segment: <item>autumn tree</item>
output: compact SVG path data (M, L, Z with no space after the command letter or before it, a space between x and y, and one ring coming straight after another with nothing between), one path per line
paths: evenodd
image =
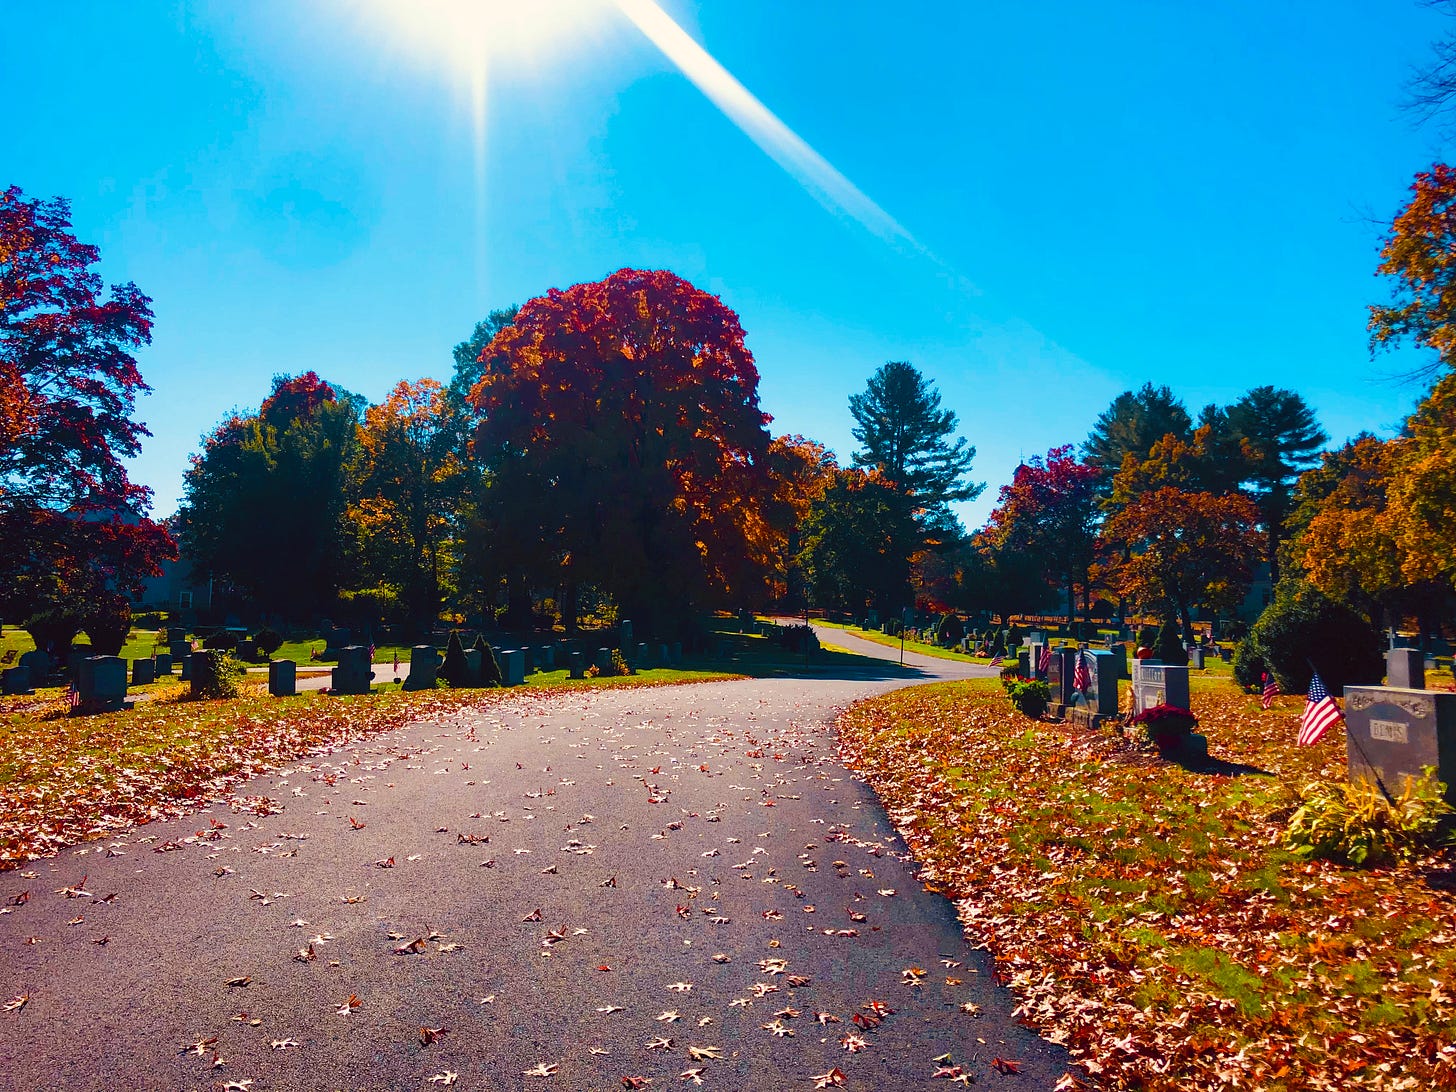
M1438 363L1421 370L1432 374L1441 366L1456 367L1456 169L1439 163L1416 175L1409 204L1397 215L1382 248L1377 272L1392 279L1390 305L1371 305L1368 325L1372 352L1409 342L1435 351Z
M1146 457L1154 445L1168 434L1184 442L1191 438L1192 422L1186 407L1167 386L1154 386L1150 381L1137 391L1124 391L1098 416L1088 437L1082 446L1084 462L1098 469L1105 489L1110 489L1112 479L1123 467L1128 458L1139 461Z
M442 578L451 558L451 545L462 491L463 465L444 387L435 380L423 379L415 383L399 382L383 403L366 409L359 431L359 458L354 474L356 482L347 516L358 537L366 585L396 587L404 612L416 625L428 628L440 609Z
M1142 493L1107 522L1106 536L1128 546L1127 558L1114 567L1114 583L1119 593L1141 610L1178 620L1185 639L1191 634L1192 609L1199 606L1230 610L1246 593L1260 545L1256 530L1258 514L1252 503L1242 495L1189 492L1169 484Z
M296 377L276 376L271 392L255 414L229 416L205 440L184 478L184 500L178 514L182 541L199 567L229 582L263 610L300 619L329 608L340 588L349 585L348 559L354 544L345 516L359 447L357 407L312 371Z
M870 608L886 614L902 609L910 603L910 552L916 540L916 527L912 515L903 502L903 491L877 471L854 468L835 471L829 485L811 506L803 528L803 546L798 556L811 600L817 605L860 612Z
M65 644L81 625L88 608L139 593L144 578L157 574L159 561L176 556L173 541L164 528L146 517L151 491L129 481L123 460L136 455L148 429L132 418L137 396L147 391L132 354L151 340L151 303L132 283L113 285L107 293L95 269L100 252L72 235L67 201L29 199L14 186L0 193L0 542L0 612L25 617L42 611L72 620L61 625Z
M586 581L607 591L644 634L682 626L702 605L761 595L770 561L756 545L753 529L772 486L765 464L771 442L757 396L758 374L736 315L719 300L668 272L623 269L600 282L580 284L530 300L482 352L483 373L470 398L480 417L473 451L489 472L486 500L498 541L530 551L520 562L548 585L569 588Z
M991 514L985 532L989 541L1000 550L1015 550L1035 559L1046 583L1065 592L1069 621L1076 616L1078 588L1083 592L1083 604L1091 605L1090 574L1099 551L1099 488L1102 475L1097 467L1076 460L1071 444L1051 449L1045 458L1035 456L1016 468L1011 483L1001 488L997 506Z
M1388 486L1388 512L1391 530L1401 552L1401 573L1408 582L1435 581L1449 588L1456 583L1456 460L1456 373L1442 378L1422 402L1407 423L1408 437L1402 440Z
M957 420L955 412L942 408L940 392L911 363L892 361L880 367L869 379L864 392L851 396L848 407L856 423L851 434L864 446L853 455L853 466L875 469L882 478L900 491L922 536L917 548L929 541L946 541L957 536L960 526L948 507L951 502L975 499L985 486L966 480L976 451L964 438L956 436Z

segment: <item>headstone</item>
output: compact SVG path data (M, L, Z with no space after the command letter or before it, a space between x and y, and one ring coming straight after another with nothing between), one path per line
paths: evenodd
M610 649L603 647L597 650L594 659L594 665L600 670L604 672L610 672L614 666Z
M539 662L543 670L550 671L555 670L556 664L556 651L554 645L543 645L539 651Z
M1076 692L1072 687L1077 649L1064 646L1053 649L1051 658L1048 665L1047 680L1049 687L1048 705L1070 705Z
M268 686L270 695L277 697L296 695L296 662L288 659L270 660Z
M78 683L81 707L86 713L124 708L127 686L127 662L119 657L104 657L89 657L82 662Z
M535 661L534 649L528 645L520 648L523 658L524 671L528 674L537 669Z
M624 649L632 647L634 643L634 632L632 620L622 620L619 627L619 647ZM749 631L753 623L753 616L751 612L745 612L747 616Z
M682 661L682 644L679 642L673 642L670 647L669 662L674 666L680 665Z
M337 695L369 694L373 675L368 648L360 645L348 645L337 649L337 664L331 673L330 693Z
M1028 653L1029 671L1027 677L1040 677L1039 667L1045 645L1037 641L1033 641L1028 647Z
M164 676L171 676L173 667L173 657L168 653L157 653L154 658L156 676L160 678Z
M1144 659L1133 662L1133 713L1137 714L1156 705L1165 704L1185 709L1190 709L1189 684L1189 669L1185 666L1165 665L1157 661Z
M438 669L440 662L439 655L434 645L414 645L411 650L409 673L402 685L403 690L411 691L435 689Z
M1205 651L1203 647L1199 646L1188 650L1189 660L1189 667L1194 670L1205 670Z
M524 653L521 649L501 650L497 655L501 668L502 676L502 685L509 687L523 685L525 680L525 658Z
M649 646L644 642L636 645L635 657L633 663L634 667L640 669L650 666Z
M1456 693L1391 687L1345 687L1345 712L1347 735L1347 759L1350 780L1373 780L1393 796L1400 792L1406 777L1420 778L1423 766L1436 767L1436 778L1447 785L1445 800L1456 806Z
M190 642L184 640L170 642L169 647L170 652L173 659L179 662L192 651Z
M135 686L146 685L155 681L155 662L149 658L142 658L132 662L132 672L131 685Z
M32 693L31 672L28 666L15 666L4 670L0 677L0 692L6 695L20 695Z
M185 682L190 681L192 676L192 654L188 652L182 655L179 659L180 669L179 680Z
M665 644L658 644L655 649L656 662L659 667L668 667L671 663L669 647Z
M185 627L167 627L166 632L166 639L169 644L174 645L178 643L184 643L188 640Z
M52 666L51 658L45 651L36 649L24 653L20 655L17 662L18 666L26 667L30 669L33 680L38 681L43 679L50 673Z
M1017 674L1023 678L1029 678L1031 673L1031 656L1029 650L1023 649L1017 653Z
M865 625L869 629L875 629L879 627L880 621L878 611L872 609L867 611Z
M474 648L464 650L464 654L469 684L473 686L479 686L481 681L481 673L483 657L483 651Z
M1425 661L1422 652L1416 649L1400 648L1392 648L1386 654L1387 674L1387 683L1388 687L1418 690L1425 690Z
M254 638L248 637L239 641L236 650L237 657L245 662L255 662L258 657L258 652L256 642Z
M1029 631L1027 640L1032 644L1046 644L1046 639L1044 632L1040 630L1034 629Z
M321 660L337 660L342 649L347 646L351 636L350 630L345 628L325 629L322 634L324 638L326 647L320 655Z
M1086 694L1088 707L1098 715L1115 715L1118 711L1118 681L1120 677L1120 666L1116 654L1111 651L1094 651L1087 654L1090 658L1089 672L1091 688Z
M571 679L581 679L585 677L585 658L583 653L577 650L573 650L568 653L569 670Z

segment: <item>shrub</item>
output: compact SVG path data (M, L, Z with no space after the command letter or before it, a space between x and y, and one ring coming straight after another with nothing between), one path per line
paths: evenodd
M237 647L237 639L236 635L226 630L219 630L205 637L202 649L211 650L229 651Z
M237 679L241 673L241 667L226 651L219 649L209 649L192 653L191 698L195 700L213 700L233 698L238 695Z
M626 661L620 649L613 649L611 653L613 670L613 674L620 676L626 676L634 673Z
M55 609L36 613L22 627L29 633L37 649L44 651L50 650L54 658L64 665L75 637L82 627L81 617L66 610Z
M1155 648L1159 635L1159 631L1157 627L1146 625L1139 627L1137 635L1137 647Z
M1175 625L1166 621L1159 630L1153 648L1156 659L1165 664L1186 666L1189 662L1189 657Z
M1025 715L1035 718L1040 717L1045 710L1049 700L1050 692L1048 683L1042 680L1028 679L1017 676L1007 677L1003 674L1002 683L1007 695L1013 706Z
M1310 783L1299 793L1300 804L1290 817L1284 839L1286 847L1302 858L1321 857L1345 864L1370 866L1413 860L1444 845L1456 843L1445 822L1454 810L1443 800L1445 786L1434 778L1435 768L1426 766L1420 778L1407 778L1399 795L1390 800L1375 783L1367 781Z
M1306 582L1291 579L1280 582L1274 600L1262 613L1240 647L1242 660L1249 661L1238 681L1250 688L1258 681L1250 674L1255 661L1274 675L1284 693L1305 693L1311 680L1311 656L1329 692L1338 695L1346 685L1379 684L1385 672L1379 632L1365 618L1344 605L1330 599Z
M258 631L255 637L255 645L264 657L271 658L283 643L283 636L276 631L268 627L264 627Z
M812 627L802 623L786 626L774 625L768 634L780 647L802 654L807 648L811 653L820 650L820 643Z
M458 631L452 630L447 642L444 658L438 674L450 687L460 688L469 686L471 682L467 663Z
M1247 635L1236 645L1233 672L1235 682L1246 691L1255 692L1262 689L1264 674L1268 671L1268 666L1255 648L1252 638Z
M960 641L965 634L964 626L960 618L955 613L949 613L942 617L937 628L937 639L939 644L943 646L953 645Z
M486 642L482 634L478 634L471 649L481 652L481 666L479 684L484 687L497 687L503 684L503 676L500 665L490 644Z
M903 624L899 619L891 618L884 623L883 632L887 635L894 636L898 636L903 628Z
M129 635L132 619L130 605L124 597L111 595L102 597L86 614L82 628L91 639L94 655L109 656L118 656Z

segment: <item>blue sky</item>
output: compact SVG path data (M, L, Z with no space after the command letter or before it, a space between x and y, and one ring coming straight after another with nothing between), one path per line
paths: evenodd
M1170 385L1195 409L1267 382L1301 391L1337 442L1365 427L1388 435L1421 392L1392 378L1415 359L1368 356L1364 307L1388 295L1373 275L1380 236L1417 171L1445 154L1441 141L1400 109L1405 84L1447 22L1422 3L1059 3L820 0L658 0L668 15L906 235L816 197L745 134L610 0L486 0L488 45L478 52L445 3L341 0L194 3L18 2L7 7L0 87L8 105L0 184L71 199L77 235L100 246L108 281L132 280L155 301L156 335L139 362L154 391L139 408L154 435L133 467L163 516L175 509L188 454L231 407L257 407L274 374L313 370L376 401L399 379L448 378L451 350L489 310L627 266L668 268L721 297L742 316L775 432L801 432L850 457L849 398L884 360L908 359L934 380L979 453L973 470L987 492L961 514L977 527L1020 457L1081 439L1115 394L1149 380ZM475 94L474 55L484 56L484 108Z

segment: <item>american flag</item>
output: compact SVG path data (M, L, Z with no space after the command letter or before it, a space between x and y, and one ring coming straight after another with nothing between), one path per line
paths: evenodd
M1297 743L1302 746L1313 745L1319 741L1333 724L1342 719L1343 715L1316 672L1312 678L1308 693L1306 706L1303 713Z
M1073 677L1073 688L1080 692L1084 692L1090 689L1091 683L1090 673L1088 665L1089 653L1079 650L1077 654Z
M1278 695L1280 691L1277 681L1270 673L1264 673L1262 677L1263 681L1263 686L1261 704L1263 709L1267 710L1271 708L1274 697Z
M74 683L69 683L66 697L68 709L75 710L79 708L81 700L79 692Z
M1004 654L997 653L991 660L989 666L995 667L1000 665L1004 662L1005 658Z
M399 654L398 649L395 649L393 657L393 670L395 674L398 674L399 668Z
M1038 674L1046 674L1052 657L1052 649L1049 644L1043 647L1036 669Z
M375 645L372 642L368 647L368 658L371 666L374 660L376 649Z

